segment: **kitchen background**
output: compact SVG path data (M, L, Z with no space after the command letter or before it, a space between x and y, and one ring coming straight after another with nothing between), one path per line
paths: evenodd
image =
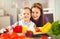
M19 20L21 20L21 11L23 7L27 6L31 8L32 4L37 2L42 4L43 6L44 13L49 19L49 20L51 23L55 21L60 19L59 16L60 18L60 0L0 0L0 29L1 29L8 26L13 24Z

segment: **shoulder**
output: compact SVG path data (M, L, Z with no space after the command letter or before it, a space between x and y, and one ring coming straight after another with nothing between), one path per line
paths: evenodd
M23 24L23 20L21 20L18 22L20 26L21 25Z
M30 23L34 24L34 22L30 21Z
M49 21L47 16L44 15L44 23L47 23Z
M35 23L31 21L30 20L31 25L35 26Z
M44 15L44 20L48 21L48 17Z

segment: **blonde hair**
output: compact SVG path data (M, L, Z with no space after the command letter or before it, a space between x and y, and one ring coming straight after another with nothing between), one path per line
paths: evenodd
M32 10L28 7L24 7L23 9L29 9L31 14Z

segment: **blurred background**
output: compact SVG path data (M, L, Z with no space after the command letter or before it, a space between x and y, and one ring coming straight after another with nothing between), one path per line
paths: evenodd
M0 0L0 29L1 29L8 26L13 24L19 20L23 19L22 18L21 16L21 12L22 8L26 7L27 6L31 8L32 4L35 3L41 3L43 6L44 13L48 18L51 23L57 20L60 20L60 0Z

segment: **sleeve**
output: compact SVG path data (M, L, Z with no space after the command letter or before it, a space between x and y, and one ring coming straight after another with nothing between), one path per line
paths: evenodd
M35 32L35 27L36 27L35 23L32 23L33 28L32 26L31 31Z
M36 26L34 22L34 24L34 29Z
M34 29L36 26L34 22L31 23Z

